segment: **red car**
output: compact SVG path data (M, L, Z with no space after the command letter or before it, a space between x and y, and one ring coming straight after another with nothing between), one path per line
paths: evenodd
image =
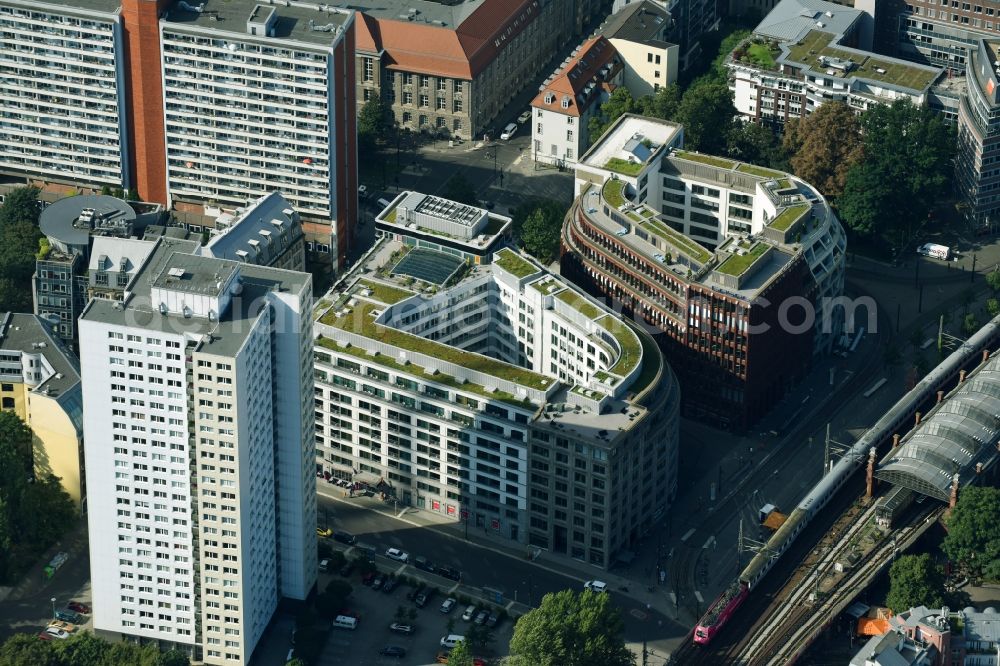
M91 614L91 607L84 603L75 601L71 601L67 604L67 608L75 612L83 614Z
M37 635L38 639L45 641L49 641L53 640L53 636L50 634L44 631L42 631Z

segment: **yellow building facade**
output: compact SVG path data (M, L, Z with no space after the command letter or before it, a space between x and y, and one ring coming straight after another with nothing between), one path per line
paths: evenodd
M53 335L48 324L37 315L0 313L0 409L12 411L32 429L34 436L33 455L36 474L53 474L59 478L64 488L79 507L85 494L83 484L82 429L82 400L78 360L59 338Z

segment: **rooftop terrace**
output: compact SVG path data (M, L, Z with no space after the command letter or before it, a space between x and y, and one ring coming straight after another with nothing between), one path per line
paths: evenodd
M859 50L836 46L832 42L836 39L836 35L820 30L811 30L795 43L786 46L788 55L778 58L779 64L782 60L803 64L814 70L823 72L828 75L844 78L854 77L892 85L897 87L919 91L926 89L941 73L940 69L919 65L896 59L878 56ZM850 68L846 70L841 68L845 62L851 63Z

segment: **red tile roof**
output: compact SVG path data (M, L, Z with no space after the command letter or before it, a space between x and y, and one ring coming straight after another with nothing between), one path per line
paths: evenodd
M621 66L617 59L617 52L607 39L602 36L597 36L584 43L577 54L544 89L539 92L531 103L533 107L577 117L591 104L600 90L614 89L606 82L621 70ZM600 76L600 69L610 63L612 67L606 76ZM565 97L569 98L569 108L563 108L562 104ZM597 84L588 93L587 86L592 80ZM552 99L547 104L546 99Z
M497 56L540 13L539 0L486 0L456 28L391 19L379 19L362 13L356 28L356 46L359 51L385 52L387 68L417 73L450 77L470 80L483 71Z

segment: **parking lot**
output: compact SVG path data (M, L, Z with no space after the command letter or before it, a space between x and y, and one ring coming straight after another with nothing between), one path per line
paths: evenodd
M467 604L457 602L449 614L441 613L441 606L451 593L459 594L459 584L445 579L436 580L412 566L389 561L379 555L377 564L381 572L388 572L405 578L417 575L430 582L428 589L434 591L425 606L419 609L408 597L415 591L412 586L401 584L388 593L364 585L358 572L352 573L348 579L354 589L345 610L359 619L355 630L333 628L318 664L333 666L347 663L365 666L392 664L434 664L439 653L446 652L440 645L441 638L451 633L464 635L471 622L461 618ZM513 631L513 622L508 618L493 628L493 639L483 657L505 654ZM406 657L400 658L383 656L378 653L387 646L398 646L406 649ZM319 588L323 590L331 580L342 579L337 572L320 573ZM414 632L407 635L390 631L390 625L397 622L411 626ZM396 618L398 608L404 608L408 615L403 621ZM449 620L454 624L449 633Z

